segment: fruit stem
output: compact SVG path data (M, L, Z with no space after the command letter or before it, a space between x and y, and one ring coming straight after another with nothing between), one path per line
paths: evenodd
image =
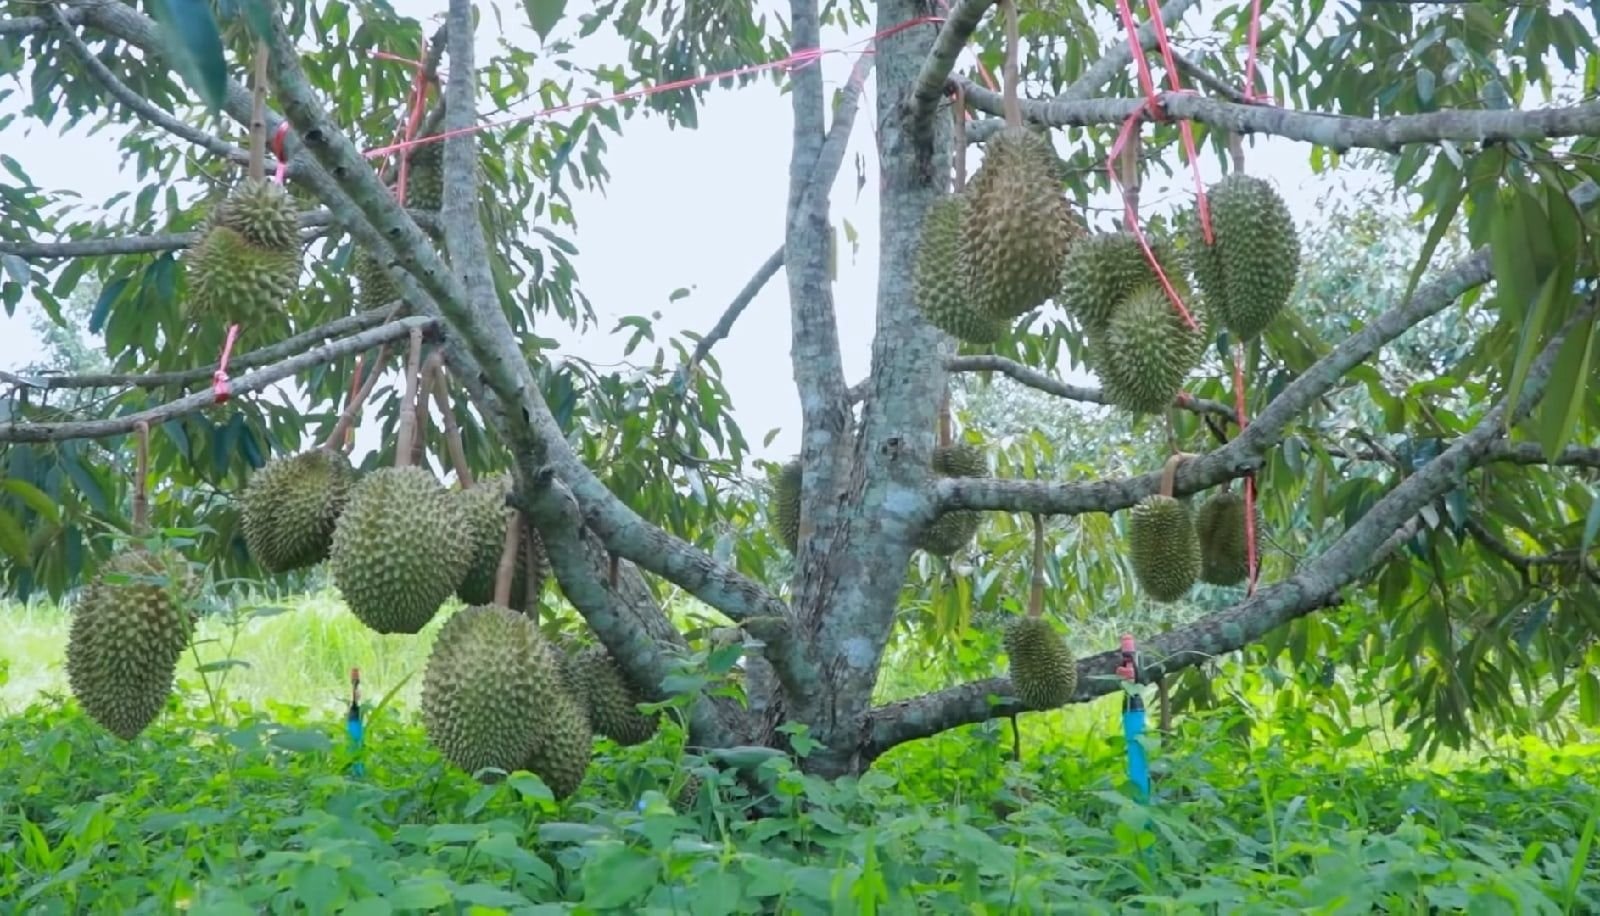
M399 411L394 462L394 468L410 466L415 422L415 414L411 407L415 400L418 387L421 361L422 333L420 328L414 328L410 333L410 343L406 374L406 387Z
M944 448L950 446L953 438L950 402L950 387L947 379L941 398L938 417L937 434L937 447Z
M330 451L340 450L348 452L353 445L353 438L349 435L364 404L369 397L382 371L382 366L387 356L388 344L383 344L380 348L369 369L369 373L363 381L359 364L352 380L352 394L343 412L321 447ZM355 390L356 382L360 382L360 390Z
M1177 468L1185 458L1191 457L1185 453L1175 452L1165 462L1161 483L1160 495L1172 498L1174 490L1174 481Z
M964 90L957 86L952 107L953 119L954 191L958 195L965 189L967 178L967 158L966 113Z
M459 482L463 489L473 487L474 479L466 458L461 433L449 400L444 368L440 365L434 368L431 389L435 404L441 412L448 452Z
M508 516L504 539L504 548L497 568L493 601L496 605L509 608L517 555L520 548L521 515L514 509Z
M148 534L148 461L149 427L147 422L141 421L135 425L136 466L132 504L132 526L135 534L141 536Z
M412 464L422 465L425 460L426 438L430 420L427 391L432 387L432 381L443 358L443 350L435 350L424 363L412 409L416 417L416 425L412 448Z
M1227 135L1227 144L1232 166L1232 172L1237 173L1245 173L1245 155L1241 135L1230 131Z
M1043 614L1045 536L1042 514L1032 513L1032 518L1034 529L1034 537L1028 614L1029 618L1039 618Z
M252 108L249 138L248 174L250 178L260 180L265 178L266 127L265 114L265 102L269 55L267 43L263 40L257 42L255 49L252 95Z
M1022 127L1022 120L1018 98L1019 67L1018 60L1020 41L1020 30L1015 0L999 0L1005 19L1006 49L1003 65L1003 107L1005 119L1008 127Z
M1121 151L1119 163L1119 177L1123 187L1123 198L1125 210L1125 218L1130 224L1124 228L1128 231L1135 231L1141 191L1140 180L1139 161L1141 153L1141 140L1138 133L1134 133Z
M526 581L524 613L538 623L539 599L543 583L538 573L542 559L539 555L536 541L537 533L529 521L522 532L527 535L522 546L525 553L528 572Z

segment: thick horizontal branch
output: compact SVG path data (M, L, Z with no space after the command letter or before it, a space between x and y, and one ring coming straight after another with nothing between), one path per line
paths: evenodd
M108 388L156 388L210 381L215 370L210 367L199 369L127 374L22 375L0 371L0 381L26 388L49 390ZM241 354L231 360L230 366L236 370L253 369L299 353L321 342L377 327L392 319L396 310L394 306L386 306L342 318L300 333L274 344Z
M1103 405L1111 403L1101 390L1073 385L1051 377L1014 360L994 355L980 354L955 356L947 360L946 367L950 372L999 372L1023 385L1060 398ZM1197 413L1218 415L1232 421L1237 417L1233 408L1212 400L1197 398L1181 392L1172 406Z
M957 59L976 31L985 13L995 4L995 0L956 0L937 37L933 46L916 79L907 109L907 126L918 149L931 148L933 136L932 120Z
M1293 110L1272 106L1242 104L1191 94L1166 92L1159 96L1164 112L1171 118L1192 120L1238 134L1261 133L1315 144L1338 151L1363 148L1393 151L1410 144L1452 141L1463 143L1600 135L1600 101L1567 107L1520 110L1450 110L1373 119ZM1110 98L1068 101L1021 100L1023 118L1050 126L1120 125L1145 105L1143 98ZM956 77L970 105L998 117L1002 112L1002 95L963 78Z
M1562 550L1547 554L1526 554L1517 550L1476 518L1468 518L1465 523L1466 531L1488 551L1514 567L1526 578L1535 567L1563 566L1577 567L1596 583L1600 583L1600 569L1576 549ZM1591 549L1600 549L1600 545L1592 545Z
M1132 50L1123 32L1119 27L1113 46L1075 81L1056 96L1056 101L1072 101L1090 98L1133 61ZM1161 20L1169 31L1198 0L1168 0L1160 9ZM1141 50L1148 51L1158 46L1154 19L1143 22L1136 32Z
M52 260L159 252L184 249L192 246L201 239L204 232L198 230L184 233L168 233L134 236L111 236L51 242L17 241L0 240L0 254L14 255L27 260ZM299 218L302 244L326 235L333 229L334 218L326 208L303 212ZM437 227L437 214L431 211L407 210L425 228Z
M0 36L16 37L45 31L52 26L51 22L40 16L12 17L0 18ZM81 10L69 10L64 13L65 20L71 24L77 24L85 18L85 13Z
M1503 402L1486 413L1476 426L1433 460L1389 491L1323 553L1288 579L1264 589L1231 608L1144 641L1139 681L1143 684L1245 647L1286 623L1321 609L1342 603L1341 592L1382 558L1382 549L1393 544L1393 535L1424 507L1457 486L1460 476L1483 459L1489 445L1500 437L1504 425L1520 421L1540 399L1548 385L1562 341L1568 331L1596 311L1596 303L1589 303L1570 319L1563 331L1553 336L1529 370L1517 403ZM1022 711L1008 678L991 678L874 709L866 718L862 740L867 760L901 743L930 736L951 728ZM1078 687L1071 702L1082 702L1120 689L1115 672L1121 653L1109 650L1078 662Z
M213 405L216 399L209 389L136 413L100 420L42 423L13 422L0 423L0 442L38 442L103 438L126 434L142 422L154 425L197 412ZM250 373L230 382L231 394L236 397L257 392L280 380L351 354L361 352L409 335L413 328L430 329L436 324L432 318L412 317L321 345L304 353Z

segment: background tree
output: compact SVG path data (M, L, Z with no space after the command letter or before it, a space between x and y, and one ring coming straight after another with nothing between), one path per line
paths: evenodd
M490 68L478 65L474 3L452 0L445 27L424 41L417 24L360 4L248 0L221 10L223 53L190 19L154 20L120 1L0 6L0 70L31 68L26 117L44 124L137 123L120 146L146 177L131 204L82 215L26 180L0 189L7 308L27 289L63 325L62 298L91 273L102 286L89 317L118 377L19 379L0 429L8 448L8 584L61 592L82 575L86 523L124 528L122 471L81 440L117 444L141 417L152 421L158 523L208 528L194 548L223 574L253 573L226 500L196 506L193 487L233 493L266 459L326 434L360 354L424 326L459 386L452 403L474 471L516 469L516 496L547 548L558 590L651 699L670 694L688 638L662 606L679 589L746 635L746 700L703 694L690 702L690 735L700 745L785 744L790 722L808 729L807 767L827 775L858 771L895 745L1022 710L1007 677L985 677L927 695L882 702L878 672L917 575L955 583L942 620L963 620L970 601L1004 614L1020 610L1028 514L1049 516L1075 553L1051 566L1073 616L1091 617L1113 583L1128 597L1120 513L1159 489L1162 453L1182 450L1173 492L1187 498L1254 474L1265 516L1261 587L1204 594L1145 642L1144 680L1165 679L1247 646L1383 670L1421 741L1462 741L1476 718L1523 727L1575 693L1590 722L1600 715L1593 643L1600 572L1594 564L1597 389L1592 207L1600 110L1577 59L1594 51L1593 31L1571 10L1550 7L1274 4L1255 39L1246 3L1227 3L1185 43L1180 25L1196 4L1169 0L1159 15L1180 37L1176 70L1203 91L1143 93L1126 35L1098 48L1103 3L1021 11L1023 116L1062 140L1063 193L1080 208L1105 185L1105 153L1118 128L1139 111L1194 123L1202 154L1244 164L1242 136L1269 135L1309 144L1319 169L1355 150L1375 150L1429 230L1402 268L1384 230L1350 217L1350 239L1368 238L1370 276L1317 270L1342 258L1311 245L1296 306L1243 353L1244 392L1233 390L1234 343L1220 334L1163 424L1103 421L1108 440L997 428L969 410L958 434L980 441L1010 435L990 477L936 478L929 466L948 380L996 371L1070 401L1104 401L1049 374L1084 357L1078 328L1049 308L1030 313L992 346L960 345L924 320L910 283L926 209L949 190L952 89L976 115L965 133L977 148L996 131L1002 96L954 70L969 43L992 73L1004 43L992 0L963 0L933 18L917 0L841 5L792 0L779 28L738 4L681 11L640 0L603 4L580 23L579 40L609 24L627 41L627 64L581 74L612 91L819 50L824 27L870 26L877 38L830 106L818 67L772 66L793 103L793 148L783 250L759 270L754 289L782 270L789 288L794 379L802 403L800 537L789 559L758 526L762 506L732 484L747 449L707 351L718 335L659 346L646 370L627 376L549 357L539 321L591 322L572 269L570 185L606 180L600 156L622 113L655 112L692 128L701 87L498 131L467 131L491 110L531 93L554 105L577 88L528 84L533 50L503 46ZM206 389L226 328L183 318L188 279L180 255L246 151L232 141L252 120L247 76L256 39L270 50L271 102L263 127L298 199L311 256L290 310L246 329L231 402L211 405ZM835 250L828 203L869 70L876 95L880 273L871 376L853 383L843 372L830 279ZM445 128L441 208L403 207L361 150L390 143L413 104L411 75L373 54L402 49L420 61L421 86L444 84L425 104L424 125ZM917 557L917 537L943 511L984 511L994 529L948 569ZM354 249L372 252L406 305L351 312ZM1184 168L1175 129L1158 122L1139 145L1141 169ZM1117 690L1113 652L1078 661L1077 701ZM383 419L383 442L364 467L392 464L399 386L387 386L367 409ZM40 397L75 387L114 393L68 418ZM1233 87L1252 68L1280 103L1260 104ZM249 396L290 376L301 407ZM533 28L547 36L565 5L530 3ZM1147 22L1132 39L1150 53L1159 32ZM208 13L208 5L167 0L168 12ZM655 338L644 318L630 347ZM1145 222L1182 226L1184 211Z

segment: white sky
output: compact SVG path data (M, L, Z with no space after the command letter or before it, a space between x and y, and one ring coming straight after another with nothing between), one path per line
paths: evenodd
M696 130L670 130L663 119L625 121L623 136L609 137L604 162L612 176L608 195L575 194L579 283L593 303L603 330L580 336L551 320L540 331L561 341L561 352L605 364L620 361L627 334L608 334L618 317L661 311L657 340L682 330L707 331L758 266L782 240L791 124L790 99L769 82L709 92ZM716 350L737 416L756 457L782 459L798 449L799 405L789 364L789 314L784 276L780 271ZM841 232L836 300L846 376L853 384L868 372L874 319L877 237L877 173L872 126L879 120L872 82L868 83L844 167L833 192L833 221L849 220L860 235L860 251L853 255ZM22 143L23 118L8 127L4 148L45 189L70 188L88 202L139 188L134 174L122 171L111 132L87 137L81 129L63 138L36 130ZM1276 182L1302 227L1314 216L1317 199L1333 185L1311 173L1308 144L1257 139L1248 149L1249 170ZM27 299L15 318L0 317L0 367L16 368L35 355L40 344L28 326L35 309ZM1193 185L1186 166L1171 180L1147 175L1142 195L1144 214L1188 205ZM579 44L576 62L594 66L622 60L622 44L604 29ZM502 3L508 41L537 49L519 3ZM422 19L431 33L445 0L391 0L399 12ZM844 82L854 58L834 53L821 62L830 91ZM494 15L485 15L479 34L479 66L489 61L498 38ZM843 48L871 35L864 27L846 35L825 31L824 47ZM579 4L569 4L569 16L553 37L574 32ZM28 94L25 78L19 99L0 104L0 115L17 108ZM535 68L534 79L564 77L553 66ZM1220 177L1219 162L1201 163L1207 182ZM865 184L857 195L857 156L865 157ZM691 287L692 295L669 304L667 296L678 287ZM372 429L363 429L358 454L371 444ZM774 427L782 431L765 449L762 439ZM1106 229L1108 216L1095 214L1091 225ZM650 358L642 346L631 358L645 364ZM1330 180L1349 182L1347 170ZM1109 127L1096 142L1109 143Z

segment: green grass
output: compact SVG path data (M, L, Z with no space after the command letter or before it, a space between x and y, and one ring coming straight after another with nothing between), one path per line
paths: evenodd
M1022 718L1021 761L1013 760L1009 721L970 727L896 749L862 777L833 783L802 775L786 757L751 766L742 779L682 750L682 734L669 720L653 740L630 749L599 741L583 788L560 803L529 773L486 787L442 763L415 722L416 676L369 722L360 776L341 730L349 666L360 665L369 702L419 670L441 618L419 637L382 637L364 630L333 597L317 594L234 629L215 619L202 624L202 661L234 656L250 664L201 679L189 659L167 712L133 742L117 741L76 711L59 669L67 618L51 608L0 610L0 782L0 913L439 913L443 914L654 913L1053 913L1576 914L1600 912L1600 746L1554 747L1529 738L1434 766L1407 760L1378 738L1376 726L1334 724L1310 702L1282 704L1249 672L1229 671L1233 689L1253 701L1180 720L1173 734L1150 743L1157 795L1149 806L1130 799L1116 698ZM683 811L671 805L691 772L709 786ZM892 679L900 691L937 676L901 666Z

